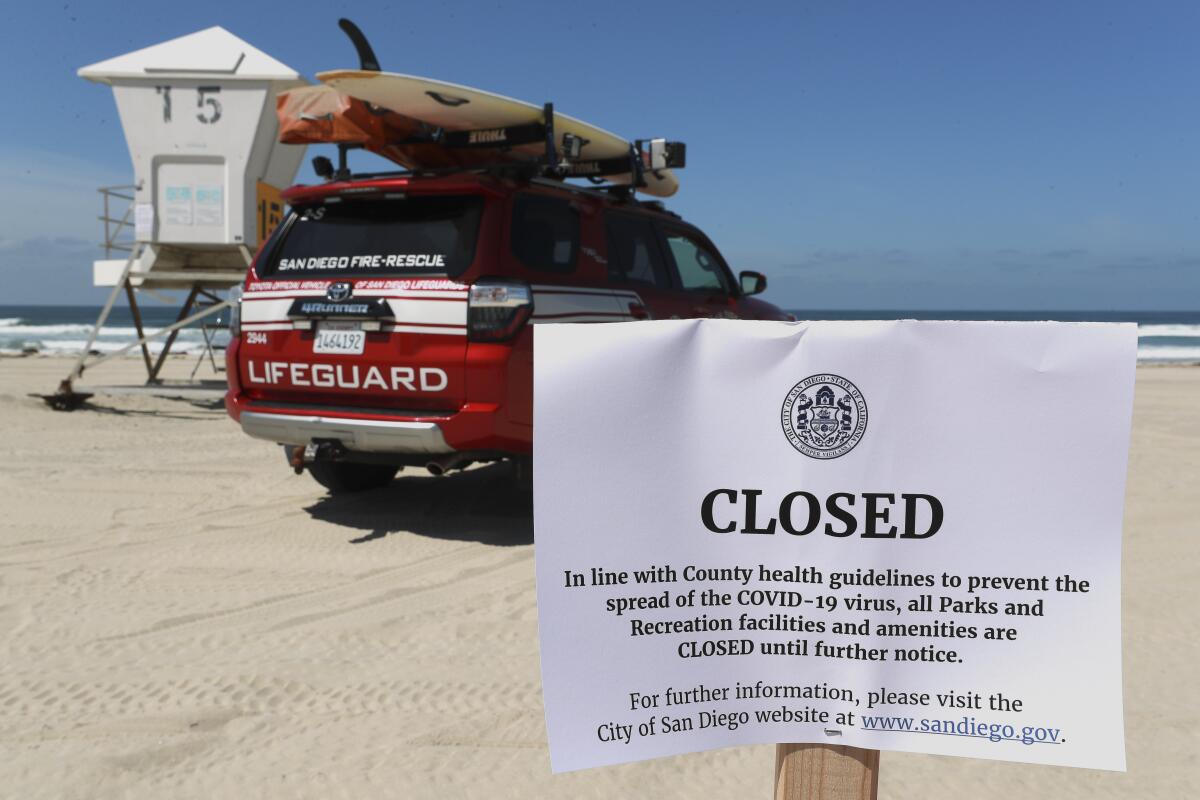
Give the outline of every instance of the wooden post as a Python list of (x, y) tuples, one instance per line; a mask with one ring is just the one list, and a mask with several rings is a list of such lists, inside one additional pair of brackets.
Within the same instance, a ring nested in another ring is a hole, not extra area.
[(775, 800), (877, 800), (879, 751), (839, 745), (815, 744), (778, 744), (776, 756)]

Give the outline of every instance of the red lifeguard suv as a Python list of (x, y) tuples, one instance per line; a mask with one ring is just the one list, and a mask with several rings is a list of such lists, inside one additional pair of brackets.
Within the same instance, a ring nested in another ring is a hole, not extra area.
[[(438, 474), (476, 462), (510, 458), (524, 471), (532, 451), (532, 324), (707, 317), (791, 319), (777, 307), (752, 297), (765, 289), (766, 277), (754, 271), (734, 276), (712, 242), (702, 232), (656, 202), (638, 201), (634, 191), (653, 158), (638, 144), (629, 148), (630, 185), (605, 189), (572, 185), (561, 178), (598, 168), (559, 157), (551, 107), (538, 124), (471, 133), (460, 139), (493, 143), (533, 132), (545, 136), (546, 158), (489, 166), (476, 148), (474, 166), (352, 177), (346, 168), (344, 143), (337, 171), (327, 158), (313, 161), (325, 184), (293, 187), (283, 195), (291, 211), (258, 252), (244, 284), (228, 355), (227, 411), (248, 435), (282, 444), (294, 469), (305, 469), (332, 492), (383, 486), (405, 465), (423, 466)], [(682, 146), (677, 155), (668, 166), (682, 166)]]

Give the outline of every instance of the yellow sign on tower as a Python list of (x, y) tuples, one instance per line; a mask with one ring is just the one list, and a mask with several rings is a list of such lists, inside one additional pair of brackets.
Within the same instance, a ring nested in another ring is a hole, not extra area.
[(280, 189), (268, 183), (258, 180), (256, 197), (258, 244), (261, 245), (268, 238), (282, 220), (284, 212), (284, 204)]

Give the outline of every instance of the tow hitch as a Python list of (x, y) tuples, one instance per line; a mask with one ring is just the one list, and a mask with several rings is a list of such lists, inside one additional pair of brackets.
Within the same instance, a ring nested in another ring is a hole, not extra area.
[(288, 448), (288, 461), (290, 465), (298, 475), (302, 473), (307, 465), (317, 461), (328, 461), (339, 460), (345, 457), (346, 449), (339, 440), (331, 439), (327, 440), (315, 440), (304, 446), (295, 446)]

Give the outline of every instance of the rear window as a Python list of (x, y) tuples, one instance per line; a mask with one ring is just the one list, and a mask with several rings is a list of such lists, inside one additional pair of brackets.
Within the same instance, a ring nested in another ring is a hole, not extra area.
[(580, 241), (580, 227), (579, 214), (569, 201), (533, 194), (522, 194), (517, 197), (513, 211), (512, 228), (512, 249), (514, 254), (525, 266), (537, 270), (561, 273), (574, 272)]
[(259, 274), (277, 278), (306, 277), (429, 275), (455, 277), (465, 272), (473, 260), (484, 199), (476, 196), (428, 196), (391, 200), (363, 200), (324, 204), (296, 209)]

